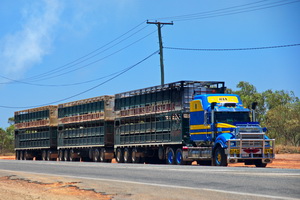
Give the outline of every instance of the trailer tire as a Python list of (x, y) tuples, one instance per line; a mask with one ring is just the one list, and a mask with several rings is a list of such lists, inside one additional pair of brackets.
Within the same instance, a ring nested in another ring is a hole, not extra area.
[(64, 161), (69, 161), (69, 151), (70, 150), (66, 149), (64, 151)]
[(58, 160), (61, 161), (65, 160), (64, 159), (64, 155), (63, 157), (64, 153), (62, 149), (60, 149), (59, 152)]
[(226, 166), (228, 165), (226, 155), (224, 149), (220, 146), (216, 148), (214, 154), (214, 165), (217, 166)]
[(16, 151), (15, 159), (18, 160), (20, 160), (20, 151)]
[(42, 153), (42, 160), (45, 161), (47, 160), (47, 154), (46, 150), (43, 150)]
[(100, 153), (100, 157), (99, 155), (100, 162), (107, 162), (107, 159), (105, 159), (105, 149), (103, 148), (101, 148)]
[(22, 151), (20, 151), (20, 160), (24, 160), (24, 152)]
[(51, 156), (52, 152), (53, 151), (49, 150), (47, 152), (47, 161), (51, 161)]
[(137, 156), (138, 151), (137, 150), (135, 147), (132, 151), (131, 156), (132, 163), (140, 163), (140, 159), (141, 160), (139, 156)]
[(131, 157), (132, 159), (131, 152), (130, 148), (125, 148), (124, 151), (123, 155), (124, 157), (124, 163), (131, 163), (132, 162)]
[(116, 161), (119, 163), (123, 163), (124, 162), (123, 151), (121, 148), (117, 148), (116, 153)]
[(173, 148), (169, 147), (168, 149), (167, 147), (166, 156), (166, 163), (171, 165), (172, 164), (176, 163), (175, 162), (175, 154)]
[(179, 148), (176, 150), (175, 159), (175, 163), (178, 165), (183, 165), (187, 163), (183, 161), (182, 150), (183, 149)]
[(99, 150), (98, 149), (94, 149), (93, 154), (93, 161), (95, 162), (99, 162), (100, 154)]
[(76, 160), (75, 155), (75, 153), (73, 149), (71, 149), (69, 155), (69, 159), (71, 162)]

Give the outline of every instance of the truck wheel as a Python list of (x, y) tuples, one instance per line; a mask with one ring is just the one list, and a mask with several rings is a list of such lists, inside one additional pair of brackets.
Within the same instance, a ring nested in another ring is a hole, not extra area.
[(51, 161), (51, 154), (52, 154), (51, 150), (48, 150), (47, 153), (47, 161)]
[(33, 160), (33, 158), (29, 156), (31, 155), (27, 152), (29, 151), (25, 151), (24, 156), (24, 160)]
[(20, 151), (16, 151), (15, 159), (18, 160), (20, 160)]
[(69, 151), (70, 150), (66, 149), (64, 151), (64, 161), (69, 161)]
[(140, 157), (137, 156), (137, 154), (138, 152), (136, 148), (135, 147), (132, 151), (131, 156), (132, 163), (140, 163)]
[(69, 155), (69, 159), (71, 162), (76, 160), (75, 155), (75, 153), (73, 149), (71, 149)]
[(228, 165), (226, 155), (223, 148), (221, 147), (217, 147), (214, 154), (214, 162), (215, 166), (226, 166)]
[(42, 160), (44, 161), (48, 160), (45, 158), (47, 158), (47, 154), (46, 150), (43, 150), (42, 153)]
[(262, 167), (263, 168), (267, 166), (267, 163), (262, 163), (262, 160), (259, 160), (255, 161), (255, 166), (258, 167)]
[(62, 149), (60, 149), (59, 152), (59, 161), (63, 161), (64, 159), (64, 153)]
[(22, 151), (20, 151), (20, 160), (24, 160), (24, 152)]
[(116, 152), (116, 161), (119, 163), (123, 163), (124, 162), (123, 151), (121, 148), (118, 148)]
[(178, 165), (183, 165), (186, 163), (183, 161), (182, 150), (183, 149), (179, 148), (176, 150), (176, 152), (175, 156), (176, 155), (175, 163)]
[(124, 155), (123, 153), (124, 157), (124, 162), (127, 163), (131, 163), (131, 150), (129, 148), (125, 148), (124, 151)]
[(101, 162), (107, 162), (107, 159), (105, 159), (105, 149), (103, 148), (101, 148), (100, 153), (100, 157), (99, 155), (100, 161)]
[(99, 162), (100, 153), (98, 149), (95, 149), (93, 152), (93, 161), (95, 162)]
[(175, 154), (173, 148), (168, 148), (166, 154), (166, 163), (169, 164), (174, 164), (175, 162)]

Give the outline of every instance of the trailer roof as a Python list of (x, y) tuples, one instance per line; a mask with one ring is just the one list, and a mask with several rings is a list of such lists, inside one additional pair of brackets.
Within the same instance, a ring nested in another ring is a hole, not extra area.
[[(116, 98), (120, 98), (137, 95), (148, 93), (151, 93), (163, 90), (166, 90), (170, 88), (177, 88), (184, 87), (190, 85), (197, 85), (197, 87), (204, 87), (209, 88), (212, 86), (217, 86), (218, 88), (224, 87), (225, 87), (225, 82), (223, 81), (188, 81), (184, 80), (186, 81), (181, 81), (169, 83), (163, 85), (159, 85), (145, 88), (141, 89), (134, 90), (116, 94)], [(219, 87), (219, 84), (221, 84), (221, 86)]]
[(58, 106), (56, 105), (50, 105), (46, 106), (40, 107), (29, 109), (18, 111), (15, 112), (15, 115), (30, 113), (35, 112), (47, 110), (53, 110), (57, 109)]
[(102, 101), (113, 98), (115, 96), (111, 95), (103, 95), (105, 96), (101, 96), (85, 99), (79, 100), (77, 101), (69, 102), (61, 104), (58, 105), (59, 108), (67, 107), (71, 107), (72, 106), (85, 104), (90, 103), (101, 101)]

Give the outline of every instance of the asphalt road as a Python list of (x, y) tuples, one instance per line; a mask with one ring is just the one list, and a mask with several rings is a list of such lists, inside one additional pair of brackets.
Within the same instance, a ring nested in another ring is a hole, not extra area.
[(191, 194), (193, 191), (198, 192), (216, 193), (220, 196), (224, 195), (230, 199), (230, 196), (241, 195), (247, 199), (300, 199), (300, 170), (296, 169), (251, 168), (241, 167), (229, 167), (195, 166), (180, 166), (140, 164), (95, 163), (83, 162), (61, 162), (4, 160), (0, 160), (0, 172), (24, 172), (39, 175), (52, 176), (81, 179), (87, 181), (95, 181), (105, 183), (129, 185), (136, 187), (156, 187), (181, 191), (189, 190)]

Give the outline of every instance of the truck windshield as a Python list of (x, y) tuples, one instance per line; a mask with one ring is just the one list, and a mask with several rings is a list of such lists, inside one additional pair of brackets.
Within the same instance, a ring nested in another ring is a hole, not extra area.
[(231, 124), (235, 122), (250, 122), (250, 117), (248, 112), (215, 112), (215, 122), (220, 123), (227, 123)]

